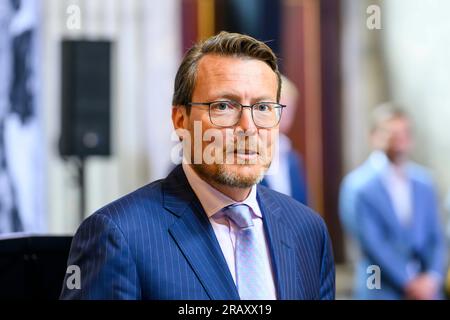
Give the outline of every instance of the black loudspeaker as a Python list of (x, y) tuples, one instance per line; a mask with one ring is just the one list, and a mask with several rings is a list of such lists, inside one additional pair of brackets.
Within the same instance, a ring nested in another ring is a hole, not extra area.
[(64, 40), (62, 44), (62, 88), (60, 152), (62, 156), (75, 156), (82, 158), (89, 156), (107, 156), (111, 154), (110, 128), (111, 116), (111, 43), (107, 41), (80, 41)]
[(0, 299), (27, 299), (54, 300), (58, 299), (64, 284), (64, 278), (66, 273), (67, 261), (71, 245), (72, 237), (58, 236), (35, 236), (33, 237), (20, 237), (9, 239), (0, 239)]

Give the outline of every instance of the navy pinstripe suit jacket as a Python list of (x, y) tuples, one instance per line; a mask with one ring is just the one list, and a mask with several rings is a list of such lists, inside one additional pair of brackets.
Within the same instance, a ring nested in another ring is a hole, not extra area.
[[(69, 289), (66, 285), (70, 273), (66, 275), (61, 295), (61, 299), (172, 299), (187, 300), (204, 299), (237, 300), (239, 295), (211, 225), (199, 201), (188, 183), (182, 167), (178, 165), (167, 178), (152, 183), (104, 207), (83, 222), (73, 240), (67, 265), (79, 265), (81, 273), (81, 289)], [(258, 185), (257, 196), (262, 212), (274, 270), (278, 299), (334, 299), (335, 289), (335, 273), (330, 241), (326, 227), (320, 216), (293, 199)]]

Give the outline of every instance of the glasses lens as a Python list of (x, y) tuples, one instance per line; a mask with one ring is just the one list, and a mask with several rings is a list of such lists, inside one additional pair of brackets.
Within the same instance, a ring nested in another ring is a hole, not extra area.
[(271, 128), (276, 126), (279, 122), (281, 118), (282, 109), (281, 105), (274, 103), (259, 103), (254, 105), (252, 110), (253, 114), (253, 118), (256, 126), (267, 128)]
[(210, 108), (210, 115), (211, 121), (214, 125), (221, 126), (233, 126), (238, 122), (240, 114), (240, 107), (238, 104), (234, 104), (233, 102), (222, 101), (218, 102), (211, 103)]

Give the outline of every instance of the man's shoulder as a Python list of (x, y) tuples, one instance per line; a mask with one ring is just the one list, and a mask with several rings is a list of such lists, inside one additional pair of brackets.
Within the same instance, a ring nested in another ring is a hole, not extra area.
[(165, 179), (161, 179), (148, 184), (137, 189), (105, 205), (92, 214), (87, 220), (102, 220), (106, 219), (118, 224), (125, 220), (131, 221), (135, 218), (137, 213), (159, 208), (163, 205), (162, 185)]
[(433, 187), (434, 183), (433, 175), (432, 174), (430, 170), (430, 169), (415, 162), (410, 162), (408, 165), (408, 169), (411, 177), (413, 180), (422, 184), (429, 187)]
[(187, 187), (187, 181), (184, 176), (181, 166), (177, 166), (169, 174), (166, 178), (154, 181), (133, 191), (106, 205), (99, 209), (87, 219), (85, 220), (84, 225), (109, 225), (116, 226), (124, 230), (132, 231), (142, 225), (163, 227), (172, 220), (168, 219), (167, 210), (164, 209), (165, 205), (171, 205), (174, 201), (183, 202), (190, 201), (192, 195)]
[(348, 173), (344, 178), (341, 185), (341, 189), (358, 189), (368, 183), (372, 180), (377, 176), (377, 172), (370, 163), (368, 159), (366, 161)]

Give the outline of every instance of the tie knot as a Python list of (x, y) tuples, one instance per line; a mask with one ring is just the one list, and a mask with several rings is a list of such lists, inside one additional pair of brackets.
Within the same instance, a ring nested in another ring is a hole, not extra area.
[(253, 226), (252, 214), (249, 206), (242, 204), (238, 204), (240, 205), (232, 205), (225, 208), (225, 213), (240, 229), (251, 227)]

